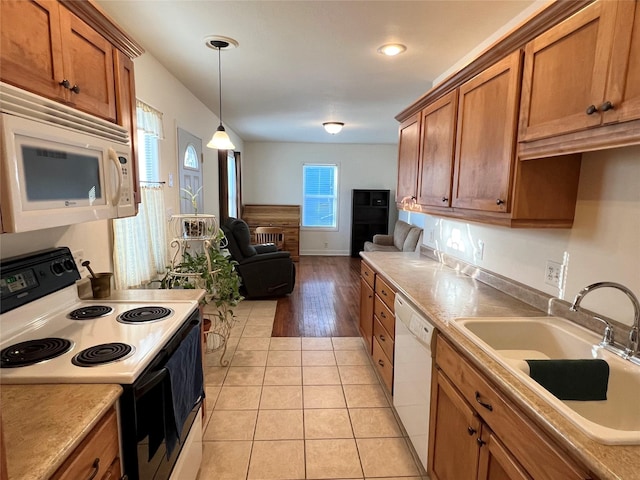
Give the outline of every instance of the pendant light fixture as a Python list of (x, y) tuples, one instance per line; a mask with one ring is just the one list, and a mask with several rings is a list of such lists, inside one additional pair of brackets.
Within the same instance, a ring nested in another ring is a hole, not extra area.
[(222, 124), (222, 95), (221, 72), (221, 58), (220, 53), (222, 49), (232, 48), (238, 46), (238, 42), (228, 37), (210, 36), (205, 39), (207, 47), (218, 50), (218, 74), (219, 96), (219, 117), (220, 123), (211, 139), (206, 146), (209, 148), (221, 150), (233, 150), (235, 147), (231, 141)]

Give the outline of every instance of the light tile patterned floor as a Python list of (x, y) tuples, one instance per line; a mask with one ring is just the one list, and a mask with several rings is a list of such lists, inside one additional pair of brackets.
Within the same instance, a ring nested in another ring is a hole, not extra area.
[(207, 353), (205, 361), (205, 377), (208, 415), (205, 421), (203, 458), (199, 480), (391, 479), (418, 480), (422, 471), (416, 464), (360, 338), (269, 338), (276, 307), (276, 301), (243, 301), (235, 312), (238, 320), (232, 331), (225, 357), (230, 363), (228, 367), (220, 367), (221, 352)]

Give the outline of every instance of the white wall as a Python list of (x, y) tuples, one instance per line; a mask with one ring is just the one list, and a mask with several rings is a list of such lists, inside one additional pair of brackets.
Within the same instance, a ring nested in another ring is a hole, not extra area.
[[(246, 142), (242, 160), (243, 204), (293, 204), (300, 205), (302, 200), (302, 163), (337, 163), (339, 167), (339, 200), (338, 231), (313, 231), (301, 229), (300, 240), (300, 255), (350, 255), (351, 189), (389, 189), (392, 200), (395, 196), (397, 169), (397, 145), (317, 144), (289, 143)], [(397, 214), (393, 204), (390, 211), (392, 225)]]
[[(640, 296), (640, 146), (583, 154), (578, 196), (573, 229), (514, 229), (449, 220), (413, 212), (401, 212), (400, 217), (425, 228), (423, 243), (456, 257), (560, 298), (571, 300), (582, 287), (598, 281), (612, 281), (624, 284)], [(631, 304), (622, 293), (609, 289), (603, 289), (589, 294), (582, 305), (587, 308), (627, 324), (632, 324), (633, 312)], [(567, 264), (564, 288), (559, 290), (544, 283), (546, 260)], [(484, 241), (484, 257), (479, 259), (478, 241)]]
[[(174, 186), (165, 185), (167, 214), (179, 212), (180, 195), (179, 191), (177, 153), (177, 125), (202, 139), (204, 156), (203, 185), (204, 213), (219, 214), (217, 160), (217, 151), (205, 147), (219, 123), (218, 117), (206, 107), (153, 57), (148, 52), (140, 57), (134, 60), (137, 98), (154, 107), (163, 113), (165, 139), (159, 142), (161, 166), (160, 172), (161, 180), (168, 182), (169, 174), (173, 174)], [(57, 246), (69, 246), (72, 251), (82, 250), (85, 258), (91, 261), (92, 267), (95, 271), (112, 271), (112, 238), (111, 221), (92, 222), (25, 233), (0, 235), (0, 256), (4, 258), (37, 250)], [(230, 128), (226, 129), (238, 150), (243, 149), (242, 141)]]

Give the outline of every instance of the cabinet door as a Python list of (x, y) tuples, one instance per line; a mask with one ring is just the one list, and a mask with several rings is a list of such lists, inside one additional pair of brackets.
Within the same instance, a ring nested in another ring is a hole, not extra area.
[(476, 480), (479, 455), (478, 437), (481, 427), (481, 423), (474, 411), (446, 378), (441, 371), (435, 369), (432, 384), (430, 426), (429, 444), (428, 473), (433, 480)]
[(594, 3), (538, 37), (526, 46), (519, 137), (520, 141), (528, 141), (584, 129), (593, 126), (599, 125), (602, 119), (597, 109), (605, 101), (605, 91), (617, 2), (602, 1)]
[(417, 186), (418, 165), (420, 142), (420, 113), (418, 113), (408, 119), (400, 125), (399, 136), (398, 165), (398, 178), (396, 194), (396, 201), (399, 202), (410, 200), (411, 198), (415, 199)]
[(618, 122), (632, 120), (640, 118), (640, 2), (636, 1), (616, 2), (618, 7), (609, 75), (605, 100), (611, 102), (613, 108), (602, 113), (604, 123)]
[(66, 90), (59, 84), (63, 79), (62, 45), (58, 2), (53, 0), (1, 0), (0, 5), (0, 65), (0, 78), (4, 81), (49, 98), (60, 100), (66, 98)]
[(428, 106), (422, 113), (422, 148), (419, 165), (417, 202), (422, 205), (450, 207), (451, 187), (454, 161), (456, 116), (457, 106), (457, 89)]
[[(71, 85), (69, 101), (77, 108), (112, 121), (116, 122), (116, 110), (114, 76), (113, 48), (110, 42), (72, 13), (65, 8), (60, 6), (60, 20), (63, 43), (63, 61), (65, 75)], [(73, 91), (76, 86), (78, 91)]]
[(521, 52), (517, 51), (500, 61), (460, 87), (456, 138), (455, 175), (452, 196), (452, 206), (478, 210), (504, 212), (509, 211), (510, 189), (515, 151), (521, 64)]
[(359, 327), (361, 334), (365, 340), (368, 347), (369, 355), (372, 351), (373, 323), (374, 303), (374, 292), (372, 287), (362, 278), (360, 278), (360, 306)]
[(483, 424), (482, 437), (482, 441), (485, 442), (480, 449), (480, 455), (478, 471), (478, 480), (531, 480), (531, 478), (512, 455), (489, 429)]
[(117, 117), (117, 123), (129, 131), (132, 150), (132, 159), (134, 184), (134, 201), (136, 205), (136, 209), (141, 200), (141, 194), (139, 186), (139, 175), (137, 157), (137, 122), (134, 69), (132, 60), (119, 50), (115, 50), (114, 65), (115, 74)]

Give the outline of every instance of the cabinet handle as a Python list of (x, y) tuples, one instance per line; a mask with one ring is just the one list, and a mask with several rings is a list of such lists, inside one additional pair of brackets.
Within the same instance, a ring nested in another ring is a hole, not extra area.
[(501, 205), (505, 203), (505, 201), (499, 198), (496, 201), (496, 205), (500, 206)]
[(382, 295), (387, 296), (387, 292), (383, 289), (381, 291)]
[(70, 82), (66, 79), (64, 79), (58, 84), (64, 88), (69, 89), (70, 87)]
[(614, 105), (610, 101), (606, 101), (600, 106), (600, 110), (604, 112), (614, 109)]
[(597, 112), (598, 110), (598, 108), (594, 105), (592, 104), (587, 107), (586, 112), (587, 115), (591, 115)]
[(476, 402), (485, 408), (490, 411), (493, 411), (493, 408), (491, 404), (484, 402), (481, 399), (481, 394), (477, 391), (476, 390), (475, 395)]
[(368, 298), (371, 299), (374, 297), (371, 295), (369, 295)]
[(385, 336), (381, 334), (379, 336), (380, 340), (384, 342), (385, 340)]
[(382, 367), (386, 366), (385, 365), (383, 360), (381, 359), (379, 359), (377, 363)]
[(386, 319), (386, 314), (385, 316), (384, 312), (380, 312), (380, 316), (384, 319)]
[(484, 441), (479, 437), (477, 438), (477, 442), (479, 446), (480, 447), (481, 447), (487, 443)]
[(444, 202), (448, 202), (449, 199), (448, 198), (443, 196), (442, 199), (443, 204)]
[(473, 428), (470, 425), (468, 428), (468, 433), (470, 436), (474, 435), (477, 431), (477, 430)]
[(69, 89), (73, 92), (73, 93), (78, 94), (80, 93), (80, 89), (78, 85), (76, 83), (74, 86)]
[(95, 458), (95, 459), (92, 465), (93, 469), (94, 469), (90, 476), (89, 476), (87, 480), (91, 480), (95, 478), (99, 471), (100, 458)]

